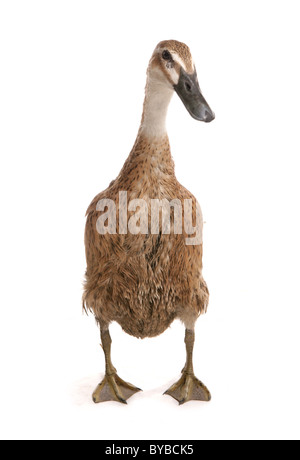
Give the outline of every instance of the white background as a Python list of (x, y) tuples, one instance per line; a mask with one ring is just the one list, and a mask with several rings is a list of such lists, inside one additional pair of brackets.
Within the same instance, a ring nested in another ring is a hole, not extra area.
[[(298, 2), (290, 0), (226, 1), (57, 1), (2, 1), (0, 5), (1, 226), (0, 437), (8, 439), (299, 439), (300, 392), (299, 349), (300, 296), (299, 291), (300, 231), (299, 208), (299, 135), (300, 79), (299, 48), (300, 38)], [(86, 209), (92, 198), (116, 177), (133, 144), (140, 123), (147, 63), (158, 41), (171, 38), (183, 41), (190, 46), (204, 95), (216, 114), (216, 120), (208, 125), (197, 122), (190, 117), (179, 99), (175, 95), (169, 108), (168, 129), (178, 179), (198, 197), (206, 221), (204, 233), (204, 276), (210, 288), (211, 297), (208, 315), (200, 318), (196, 327), (195, 368), (197, 376), (210, 388), (213, 400), (209, 403), (191, 402), (179, 407), (174, 399), (161, 394), (178, 378), (185, 359), (183, 326), (177, 321), (160, 337), (141, 341), (128, 336), (116, 325), (111, 326), (113, 360), (121, 377), (145, 390), (129, 399), (127, 407), (117, 403), (93, 404), (90, 394), (103, 376), (104, 362), (98, 331), (93, 318), (83, 315), (81, 309), (82, 282), (85, 269), (83, 235)]]

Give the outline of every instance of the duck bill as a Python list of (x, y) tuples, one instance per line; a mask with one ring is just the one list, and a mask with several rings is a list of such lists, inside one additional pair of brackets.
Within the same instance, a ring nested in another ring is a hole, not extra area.
[(188, 111), (193, 118), (197, 120), (207, 122), (211, 122), (215, 117), (213, 112), (207, 103), (201, 92), (199, 85), (196, 70), (193, 74), (189, 74), (181, 68), (178, 84), (174, 85), (174, 89), (182, 101)]

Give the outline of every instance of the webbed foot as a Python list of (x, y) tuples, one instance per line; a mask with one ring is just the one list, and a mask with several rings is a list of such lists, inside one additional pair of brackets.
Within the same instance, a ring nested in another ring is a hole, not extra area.
[(174, 384), (164, 393), (171, 396), (178, 401), (180, 405), (188, 401), (192, 400), (209, 401), (211, 400), (211, 396), (209, 391), (203, 383), (194, 376), (196, 375), (183, 371), (181, 378)]
[(131, 384), (124, 381), (115, 373), (107, 376), (107, 373), (104, 378), (100, 384), (96, 388), (93, 393), (92, 397), (94, 402), (97, 403), (107, 401), (117, 401), (122, 403), (127, 404), (127, 399), (137, 392), (142, 390), (136, 387)]

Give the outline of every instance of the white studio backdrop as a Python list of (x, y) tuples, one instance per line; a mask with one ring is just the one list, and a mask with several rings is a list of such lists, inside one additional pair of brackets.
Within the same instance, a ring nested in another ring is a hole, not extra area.
[[(154, 1), (150, 2), (54, 1), (1, 1), (0, 6), (0, 44), (1, 262), (1, 391), (0, 434), (5, 439), (299, 439), (300, 382), (299, 361), (300, 298), (299, 293), (299, 132), (300, 82), (298, 1)], [(92, 198), (116, 177), (134, 142), (141, 116), (147, 64), (158, 41), (171, 38), (186, 42), (191, 48), (203, 94), (216, 114), (215, 122), (207, 125), (193, 121), (175, 94), (169, 109), (168, 130), (178, 179), (199, 199), (204, 216), (204, 275), (211, 293), (208, 315), (199, 319), (196, 330), (195, 373), (212, 392), (212, 403), (190, 402), (180, 408), (173, 399), (161, 394), (178, 378), (185, 359), (183, 326), (177, 321), (162, 336), (141, 341), (128, 336), (116, 325), (112, 325), (113, 359), (120, 376), (145, 390), (130, 399), (127, 407), (116, 403), (92, 404), (91, 393), (105, 372), (99, 334), (93, 318), (81, 314), (82, 283), (85, 267), (83, 236), (86, 209)]]

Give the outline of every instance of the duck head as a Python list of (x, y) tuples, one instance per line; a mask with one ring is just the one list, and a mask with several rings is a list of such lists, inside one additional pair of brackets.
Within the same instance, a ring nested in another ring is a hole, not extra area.
[(176, 92), (192, 117), (197, 120), (207, 122), (211, 122), (215, 116), (202, 94), (199, 84), (195, 67), (192, 58), (191, 53), (188, 46), (183, 43), (173, 40), (169, 40), (160, 42), (155, 49), (149, 64), (148, 71), (148, 79), (153, 82), (158, 86), (163, 85)]

